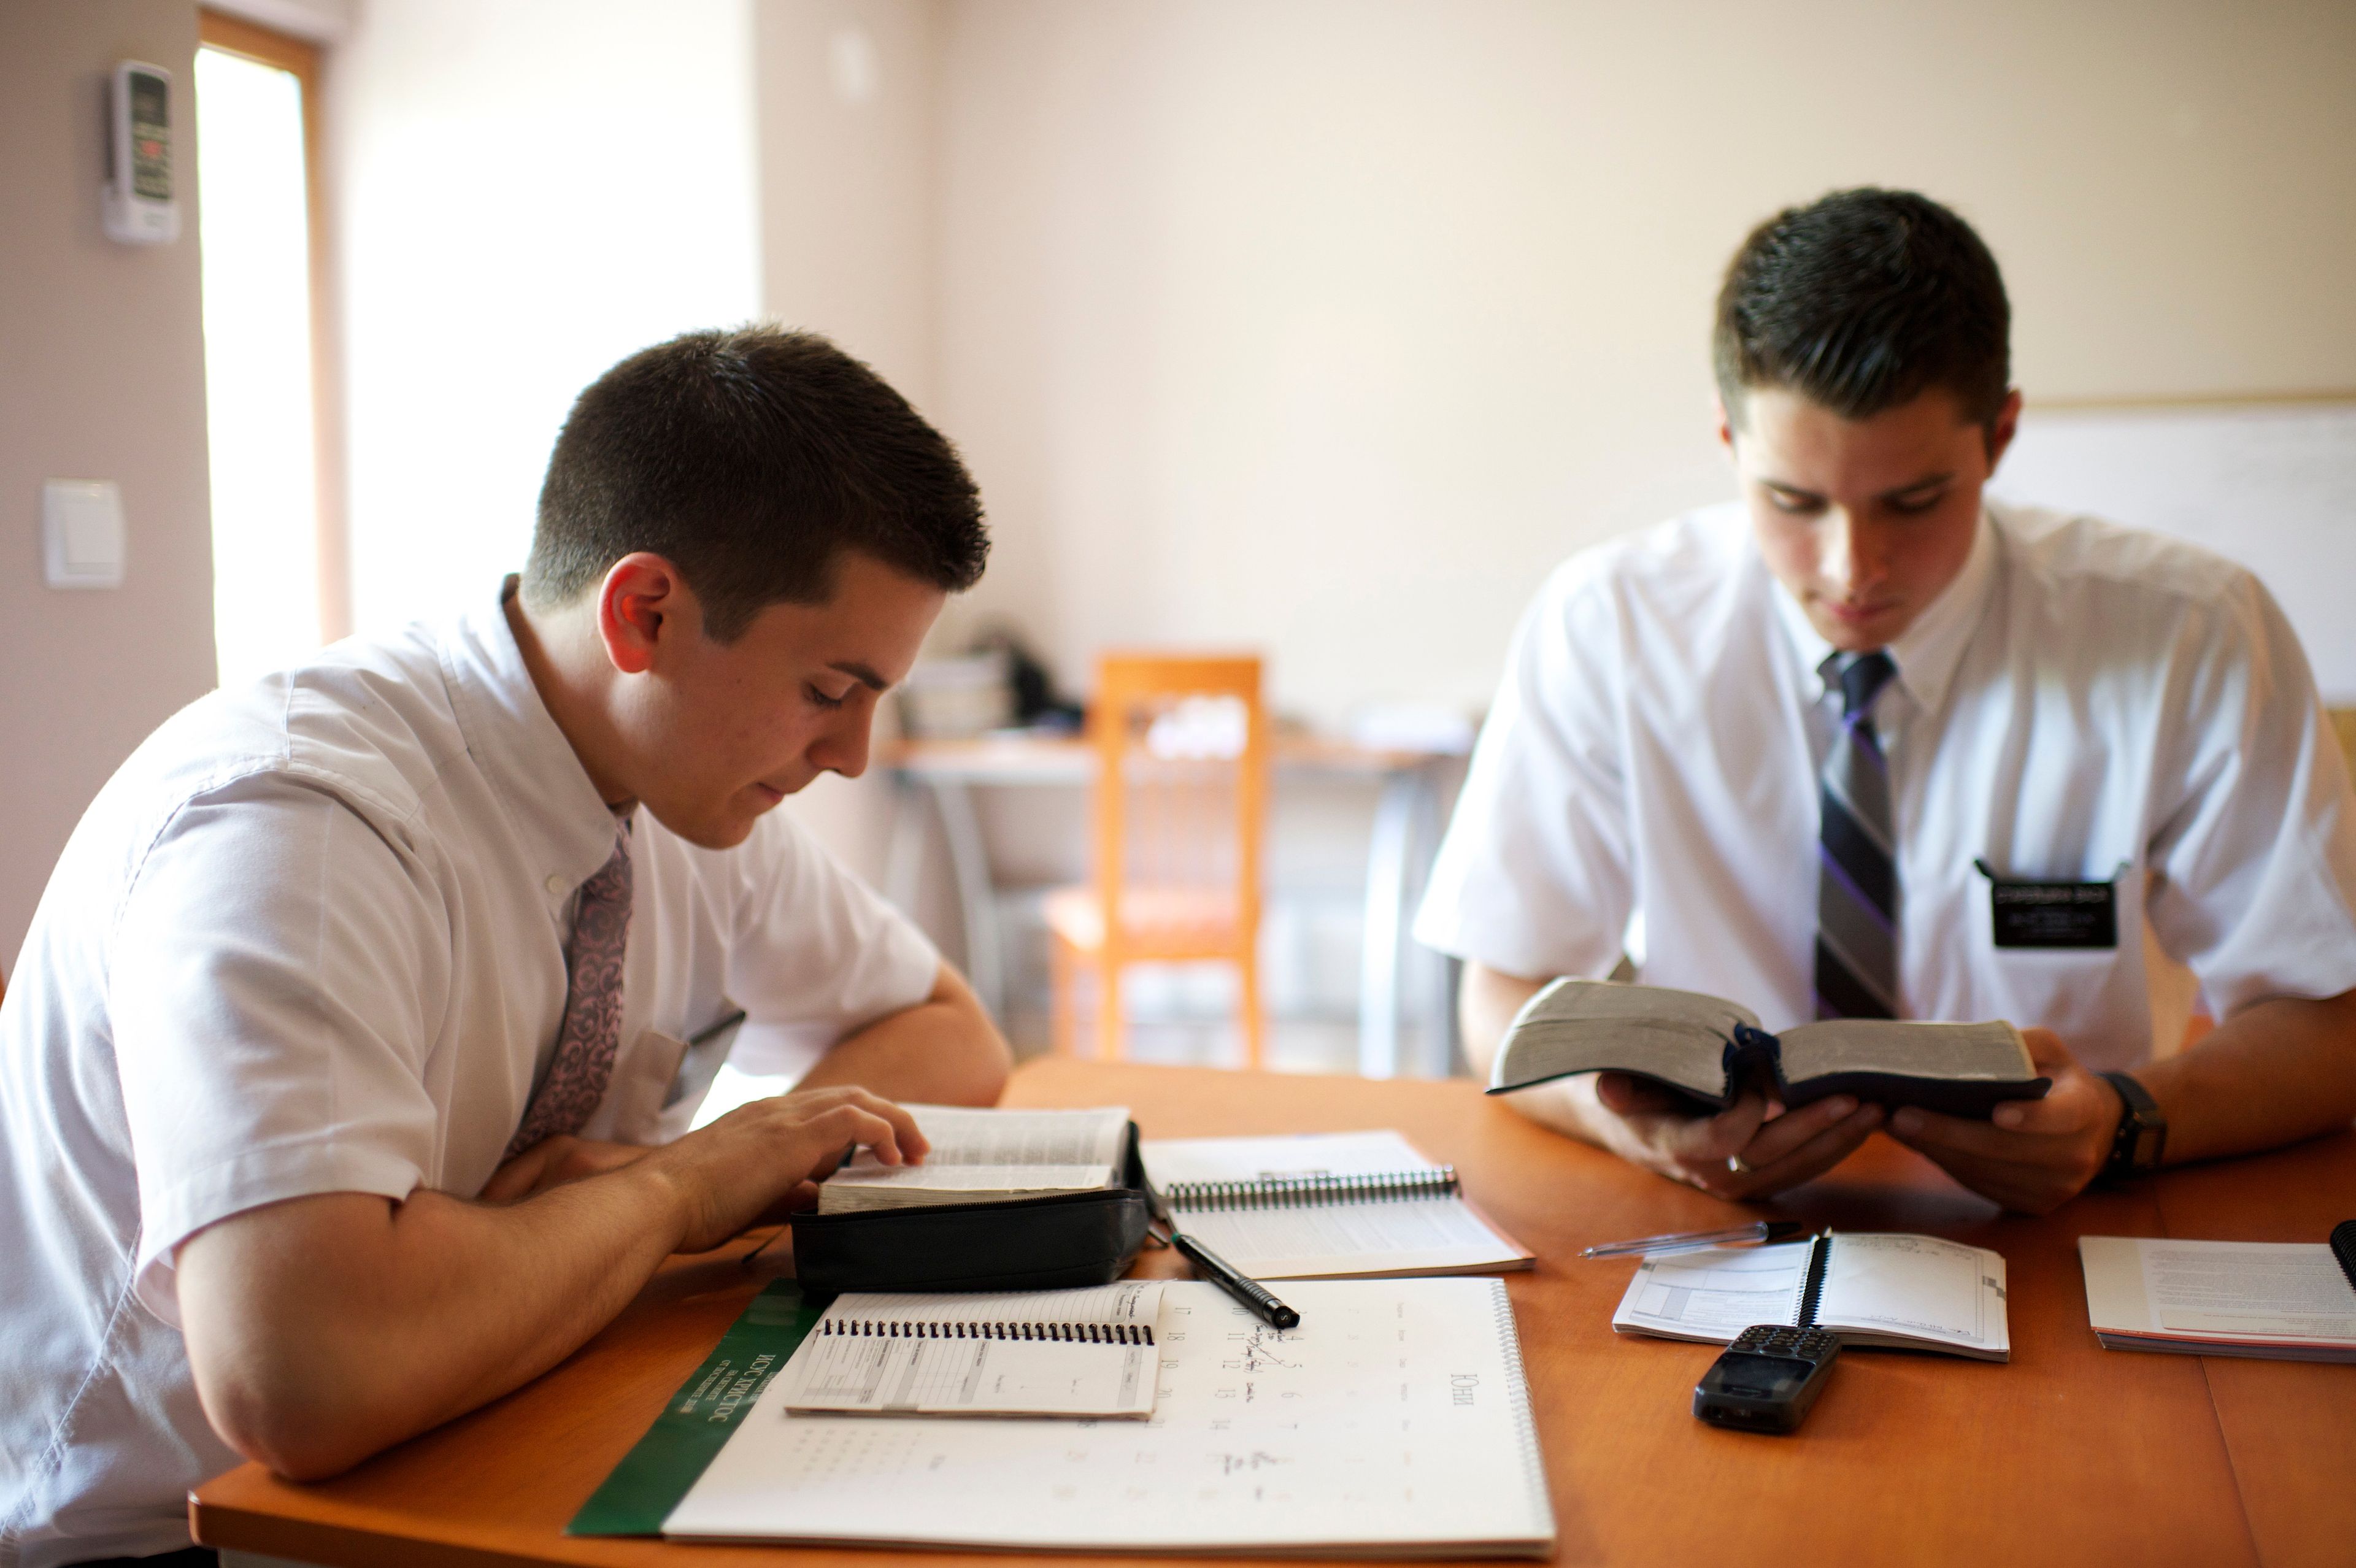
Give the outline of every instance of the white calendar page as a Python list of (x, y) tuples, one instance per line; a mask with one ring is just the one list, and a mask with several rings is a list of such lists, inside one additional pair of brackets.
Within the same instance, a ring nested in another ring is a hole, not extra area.
[(1208, 1284), (1172, 1284), (1161, 1315), (1162, 1379), (1154, 1414), (1148, 1422), (866, 1418), (787, 1413), (774, 1387), (665, 1524), (665, 1534), (681, 1538), (1161, 1552), (1261, 1551), (1363, 1555), (1548, 1555), (1555, 1531), (1505, 1286), (1483, 1277), (1288, 1284), (1282, 1295), (1304, 1317), (1298, 1329), (1272, 1330)]

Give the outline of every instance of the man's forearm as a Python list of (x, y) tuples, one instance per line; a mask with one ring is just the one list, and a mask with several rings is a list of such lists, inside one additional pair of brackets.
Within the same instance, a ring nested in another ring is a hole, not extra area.
[(798, 1082), (800, 1089), (854, 1083), (891, 1100), (945, 1104), (987, 1105), (995, 1104), (1004, 1085), (1012, 1060), (1006, 1043), (967, 985), (944, 965), (928, 1000), (884, 1019), (841, 1040)]
[[(266, 1232), (241, 1215), (182, 1248), (179, 1289), (198, 1381), (209, 1418), (235, 1447), (296, 1478), (332, 1474), (396, 1441), (474, 1408), (552, 1367), (617, 1315), (680, 1241), (677, 1204), (654, 1172), (635, 1166), (504, 1206), (485, 1206), (422, 1189), (402, 1204), (361, 1194), (330, 1194), (282, 1205)], [(250, 1317), (223, 1306), (262, 1298), (300, 1304), (299, 1324)]]
[(2356, 991), (2328, 999), (2275, 998), (2242, 1009), (2184, 1052), (2136, 1070), (2136, 1076), (2158, 1103), (2169, 1126), (2165, 1153), (2169, 1164), (2246, 1153), (2346, 1127), (2356, 1115)]
[[(1466, 1058), (1477, 1077), (1486, 1079), (1505, 1033), (1524, 1003), (1547, 982), (1498, 972), (1476, 962), (1465, 965), (1459, 995), (1459, 1026)], [(1593, 1077), (1588, 1076), (1537, 1086), (1505, 1096), (1505, 1103), (1515, 1112), (1548, 1128), (1600, 1145), (1605, 1142), (1586, 1116), (1592, 1099)]]

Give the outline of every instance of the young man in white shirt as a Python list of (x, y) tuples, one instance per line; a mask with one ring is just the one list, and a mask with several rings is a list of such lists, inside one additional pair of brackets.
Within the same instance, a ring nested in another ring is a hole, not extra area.
[[(988, 1104), (1003, 1084), (1006, 1046), (967, 987), (916, 931), (772, 808), (823, 772), (861, 773), (877, 698), (906, 672), (948, 593), (971, 586), (988, 552), (978, 495), (950, 445), (867, 368), (811, 336), (753, 330), (691, 335), (626, 359), (582, 394), (552, 453), (528, 571), (457, 624), (337, 645), (301, 668), (192, 704), (143, 745), (91, 805), (52, 876), (0, 1013), (0, 1563), (18, 1567), (187, 1553), (185, 1491), (246, 1456), (295, 1477), (323, 1476), (497, 1396), (551, 1367), (613, 1317), (670, 1253), (708, 1248), (798, 1201), (846, 1147), (865, 1144), (889, 1163), (923, 1156), (921, 1134), (890, 1097)], [(686, 1132), (709, 1067), (687, 1044), (732, 1010), (836, 1037), (797, 1090)]]
[[(1461, 1011), (1468, 1055), (1484, 1072), (1517, 1007), (1553, 976), (1604, 976), (1626, 955), (1645, 982), (1715, 993), (1754, 1008), (1771, 1030), (1824, 1015), (2013, 1020), (2052, 1090), (1978, 1122), (1835, 1098), (1789, 1111), (1753, 1093), (1715, 1115), (1622, 1073), (1575, 1077), (1511, 1097), (1531, 1117), (1726, 1198), (1760, 1198), (1821, 1174), (1879, 1128), (1928, 1155), (1965, 1184), (2015, 1209), (2050, 1211), (2099, 1176), (2267, 1147), (2347, 1124), (2356, 1113), (2356, 801), (2296, 637), (2250, 574), (2191, 547), (2087, 520), (1984, 502), (1982, 489), (2015, 433), (2021, 395), (2008, 385), (2008, 308), (1995, 261), (1968, 225), (1920, 195), (1868, 189), (1837, 193), (1762, 224), (1733, 259), (1719, 298), (1715, 341), (1720, 428), (1742, 497), (1584, 552), (1556, 571), (1523, 621), (1417, 925), (1421, 940), (1467, 960)], [(2220, 1026), (2182, 1053), (2156, 1052), (2144, 929), (2196, 978)], [(2086, 917), (2041, 925), (2020, 910), (2058, 899)]]

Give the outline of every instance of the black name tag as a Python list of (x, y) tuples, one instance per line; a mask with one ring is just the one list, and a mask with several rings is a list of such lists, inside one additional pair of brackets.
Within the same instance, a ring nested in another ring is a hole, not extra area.
[(2117, 944), (2116, 891), (2115, 882), (2022, 881), (1999, 879), (1982, 861), (1978, 868), (1990, 878), (1994, 945), (2004, 948), (2115, 949)]

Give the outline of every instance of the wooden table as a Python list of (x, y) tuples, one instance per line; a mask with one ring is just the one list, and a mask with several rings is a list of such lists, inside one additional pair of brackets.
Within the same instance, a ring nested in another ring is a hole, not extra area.
[[(2044, 1220), (2005, 1216), (1885, 1138), (1779, 1206), (1794, 1216), (1846, 1227), (1931, 1232), (1997, 1249), (2008, 1257), (2013, 1359), (2008, 1366), (1879, 1350), (1846, 1356), (1802, 1434), (1788, 1439), (1730, 1433), (1694, 1421), (1687, 1401), (1715, 1348), (1613, 1335), (1608, 1322), (1633, 1264), (1575, 1261), (1578, 1248), (1603, 1240), (1724, 1222), (1737, 1211), (1532, 1125), (1465, 1083), (1382, 1082), (1044, 1061), (1018, 1072), (1008, 1102), (1030, 1106), (1127, 1103), (1149, 1136), (1398, 1127), (1431, 1157), (1455, 1163), (1483, 1208), (1540, 1256), (1535, 1273), (1509, 1277), (1558, 1513), (1560, 1563), (1853, 1563), (2314, 1565), (2356, 1562), (2356, 1367), (2103, 1351), (2088, 1327), (2075, 1243), (2081, 1232), (2313, 1242), (2356, 1211), (2356, 1133), (2265, 1157), (2173, 1173), (2128, 1191), (2092, 1193)], [(712, 1258), (674, 1261), (617, 1322), (543, 1379), (329, 1483), (297, 1487), (249, 1466), (199, 1488), (191, 1506), (199, 1540), (322, 1564), (665, 1563), (942, 1564), (946, 1554), (762, 1550), (563, 1538), (561, 1529), (733, 1320), (757, 1284), (734, 1260), (742, 1246)], [(1147, 1254), (1150, 1272), (1171, 1272), (1167, 1254)]]

